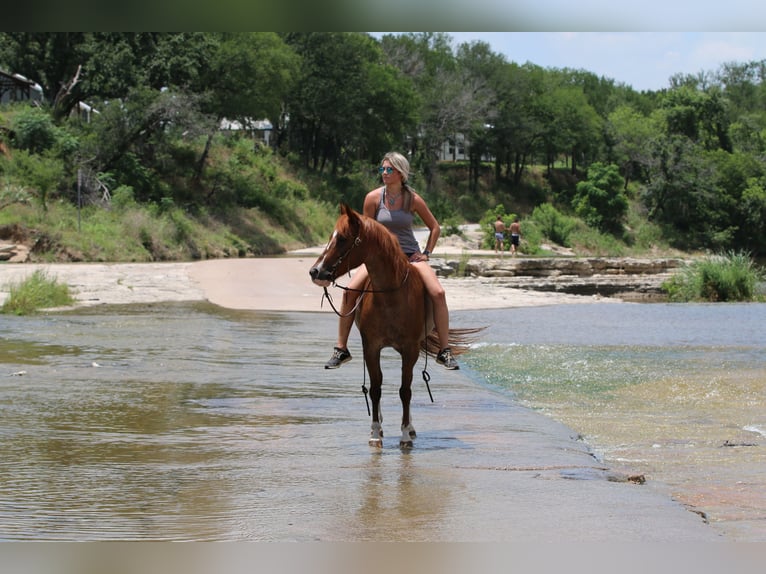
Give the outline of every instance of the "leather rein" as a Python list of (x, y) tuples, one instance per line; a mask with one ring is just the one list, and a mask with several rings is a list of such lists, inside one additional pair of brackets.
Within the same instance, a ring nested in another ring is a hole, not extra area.
[[(361, 293), (352, 309), (345, 315), (337, 309), (334, 304), (331, 296), (326, 287), (324, 287), (324, 292), (320, 306), (321, 308), (326, 298), (335, 313), (340, 317), (346, 317), (354, 314), (361, 303), (366, 293), (380, 293), (393, 292), (402, 288), (409, 276), (410, 269), (408, 265), (407, 270), (401, 282), (398, 286), (387, 289), (357, 289), (337, 284), (334, 279), (332, 285), (345, 291), (349, 291)], [(335, 271), (352, 250), (363, 242), (361, 236), (357, 235), (351, 245), (337, 260), (331, 268), (332, 275), (335, 275)]]

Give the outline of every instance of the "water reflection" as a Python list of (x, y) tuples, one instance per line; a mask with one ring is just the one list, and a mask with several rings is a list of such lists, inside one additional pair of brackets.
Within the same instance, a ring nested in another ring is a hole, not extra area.
[[(497, 535), (478, 530), (495, 508), (490, 496), (506, 493), (505, 477), (493, 475), (479, 505), (472, 484), (462, 483), (455, 469), (546, 467), (551, 456), (570, 469), (587, 468), (593, 461), (584, 449), (574, 448), (567, 431), (542, 426), (527, 413), (467, 378), (491, 372), (521, 373), (523, 364), (515, 352), (534, 339), (545, 339), (539, 327), (548, 324), (557, 338), (577, 324), (576, 338), (593, 327), (566, 309), (513, 310), (466, 318), (462, 323), (513, 326), (512, 334), (495, 331), (515, 359), (509, 366), (501, 361), (456, 372), (439, 372), (432, 383), (438, 402), (433, 405), (419, 380), (412, 403), (418, 438), (412, 453), (398, 449), (400, 406), (397, 392), (399, 365), (393, 352), (384, 354), (384, 410), (387, 441), (380, 452), (367, 447), (369, 424), (361, 388), (362, 366), (357, 359), (340, 374), (320, 369), (337, 331), (334, 314), (230, 312), (212, 306), (180, 304), (85, 310), (48, 316), (0, 318), (0, 540), (252, 540), (275, 541), (352, 540), (462, 540)], [(592, 369), (597, 361), (585, 353), (557, 357), (537, 346), (528, 360), (528, 376), (535, 378), (534, 365), (568, 363), (572, 372)], [(749, 353), (744, 346), (721, 362), (734, 373), (742, 372), (738, 353)], [(634, 357), (618, 358), (616, 364), (637, 366), (649, 362), (639, 349)], [(612, 380), (597, 392), (617, 392), (623, 387)], [(492, 517), (509, 526), (514, 516)], [(574, 404), (583, 399), (575, 392), (569, 395)], [(484, 449), (476, 449), (470, 440), (480, 441)]]

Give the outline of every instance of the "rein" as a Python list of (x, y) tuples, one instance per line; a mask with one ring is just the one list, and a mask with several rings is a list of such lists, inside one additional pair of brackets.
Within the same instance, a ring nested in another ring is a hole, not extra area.
[[(354, 306), (347, 314), (341, 313), (335, 306), (332, 300), (332, 297), (325, 286), (322, 299), (322, 303), (326, 298), (334, 312), (340, 317), (346, 317), (356, 312), (365, 294), (370, 293), (384, 293), (397, 291), (403, 287), (409, 276), (409, 267), (401, 282), (398, 286), (387, 289), (371, 289), (367, 288), (361, 289), (350, 288), (333, 282), (333, 286), (348, 291), (361, 293)], [(320, 309), (322, 304), (320, 303)]]
[[(321, 306), (326, 298), (335, 314), (341, 317), (346, 317), (354, 314), (361, 303), (365, 293), (382, 293), (393, 292), (401, 289), (409, 277), (410, 269), (408, 264), (407, 270), (401, 282), (398, 286), (386, 289), (367, 289), (369, 288), (360, 289), (350, 288), (346, 286), (340, 285), (333, 281), (332, 285), (346, 291), (361, 293), (352, 309), (346, 314), (341, 313), (335, 306), (331, 296), (326, 287), (324, 287), (324, 293), (320, 305)], [(350, 247), (338, 259), (330, 269), (334, 273), (343, 260), (351, 251), (355, 247), (361, 244), (362, 240), (360, 236), (357, 236)]]

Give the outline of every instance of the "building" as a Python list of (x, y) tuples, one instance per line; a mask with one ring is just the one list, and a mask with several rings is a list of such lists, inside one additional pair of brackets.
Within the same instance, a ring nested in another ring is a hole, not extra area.
[[(444, 141), (439, 152), (439, 161), (464, 161), (469, 159), (470, 142), (464, 134), (460, 133), (456, 133)], [(480, 161), (489, 162), (494, 161), (494, 157), (491, 154), (483, 153)], [(488, 124), (486, 128), (492, 128)]]
[(4, 71), (0, 70), (0, 104), (5, 104), (15, 102), (29, 101), (34, 102), (42, 102), (43, 98), (43, 89), (39, 84), (19, 74), (11, 74)]
[(256, 140), (261, 142), (269, 147), (273, 126), (268, 120), (255, 120), (248, 118), (242, 122), (235, 120), (229, 120), (225, 118), (220, 122), (219, 128), (224, 131), (244, 131)]

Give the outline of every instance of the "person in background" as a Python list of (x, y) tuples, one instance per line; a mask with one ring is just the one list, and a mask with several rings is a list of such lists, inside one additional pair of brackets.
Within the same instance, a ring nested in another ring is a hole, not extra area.
[[(436, 362), (451, 370), (460, 368), (449, 347), (449, 314), (444, 290), (435, 272), (429, 264), (429, 255), (436, 245), (440, 232), (440, 225), (421, 196), (414, 191), (407, 182), (410, 174), (409, 161), (399, 152), (390, 152), (383, 157), (379, 170), (384, 185), (367, 193), (363, 206), (363, 214), (376, 220), (385, 226), (396, 236), (403, 251), (419, 274), (432, 301), (435, 326), (440, 342), (440, 350), (436, 358)], [(336, 369), (353, 358), (347, 348), (348, 339), (354, 320), (353, 309), (368, 276), (365, 265), (359, 265), (344, 293), (338, 328), (338, 338), (331, 357), (325, 365), (326, 369)], [(422, 253), (413, 231), (413, 220), (416, 213), (430, 231), (425, 248)]]
[(512, 223), (510, 227), (511, 239), (511, 255), (515, 256), (518, 248), (520, 244), (521, 231), (520, 226), (519, 219), (517, 216)]
[(496, 220), (493, 225), (494, 226), (495, 248), (495, 254), (499, 251), (502, 258), (504, 251), (504, 234), (506, 230), (506, 226), (502, 219), (502, 218), (499, 214)]

